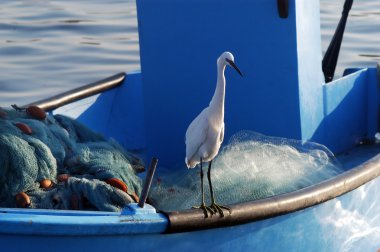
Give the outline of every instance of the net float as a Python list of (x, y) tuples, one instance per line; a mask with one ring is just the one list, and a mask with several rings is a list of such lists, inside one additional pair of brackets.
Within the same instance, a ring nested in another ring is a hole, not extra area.
[(51, 180), (48, 179), (44, 179), (39, 182), (40, 183), (40, 187), (46, 189), (52, 187), (53, 183)]
[(46, 112), (39, 107), (35, 105), (31, 105), (26, 108), (26, 113), (30, 116), (36, 119), (40, 120), (44, 120), (46, 117)]
[(120, 180), (116, 178), (109, 178), (111, 179), (107, 179), (106, 182), (108, 184), (125, 192), (127, 192), (127, 188), (128, 189), (125, 183)]
[(27, 124), (23, 123), (20, 123), (21, 122), (13, 124), (18, 128), (24, 133), (30, 135), (34, 132), (32, 130)]
[(17, 207), (23, 208), (27, 208), (28, 207), (31, 205), (31, 201), (29, 196), (24, 192), (22, 192), (18, 193), (15, 197), (16, 199), (16, 203)]

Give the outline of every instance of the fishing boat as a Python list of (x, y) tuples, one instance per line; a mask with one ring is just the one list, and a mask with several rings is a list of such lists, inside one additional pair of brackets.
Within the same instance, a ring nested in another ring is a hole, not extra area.
[(375, 136), (379, 129), (379, 68), (347, 69), (341, 78), (332, 79), (331, 73), (322, 69), (319, 0), (242, 1), (222, 0), (216, 5), (215, 1), (139, 0), (137, 4), (142, 72), (120, 73), (94, 83), (33, 103), (51, 114), (62, 114), (72, 117), (105, 136), (114, 138), (128, 150), (134, 150), (148, 157), (157, 156), (161, 165), (169, 167), (184, 160), (184, 134), (190, 121), (208, 101), (213, 88), (215, 59), (222, 51), (231, 50), (245, 75), (243, 79), (230, 75), (226, 102), (226, 138), (240, 130), (253, 130), (268, 135), (312, 141), (325, 145), (334, 152), (344, 167), (344, 172), (332, 178), (299, 190), (267, 198), (230, 205), (231, 215), (206, 217), (201, 209), (162, 212), (147, 203), (142, 207), (132, 203), (119, 212), (0, 208), (0, 242), (2, 251), (34, 251), (44, 249), (52, 251), (192, 251), (196, 249), (219, 251), (349, 251), (353, 250), (372, 251), (379, 249), (380, 206), (378, 199), (380, 188), (380, 147)]

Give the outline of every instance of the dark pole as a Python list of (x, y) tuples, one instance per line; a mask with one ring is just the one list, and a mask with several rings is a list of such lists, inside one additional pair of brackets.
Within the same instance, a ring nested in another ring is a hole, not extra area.
[(332, 81), (334, 76), (335, 69), (336, 67), (340, 49), (347, 20), (349, 12), (353, 3), (353, 0), (346, 0), (344, 6), (341, 19), (340, 20), (333, 37), (322, 61), (322, 69), (324, 74), (325, 80), (326, 83)]
[(145, 181), (140, 198), (138, 205), (139, 207), (143, 208), (148, 195), (149, 191), (152, 181), (155, 171), (158, 161), (158, 159), (154, 157), (153, 157), (150, 164), (149, 169), (147, 172), (146, 178)]

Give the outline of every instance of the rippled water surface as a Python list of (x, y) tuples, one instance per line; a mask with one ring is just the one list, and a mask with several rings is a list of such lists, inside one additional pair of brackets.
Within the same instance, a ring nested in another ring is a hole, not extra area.
[[(347, 21), (346, 28), (336, 71), (336, 75), (340, 76), (345, 68), (352, 67), (375, 66), (380, 62), (380, 0), (354, 0), (354, 2)], [(323, 54), (326, 50), (340, 18), (344, 0), (321, 0), (321, 14), (322, 42)]]
[(96, 1), (82, 0), (78, 1), (56, 0), (28, 0), (22, 1), (2, 0), (0, 7), (0, 105), (8, 105), (14, 103), (24, 104), (50, 95), (101, 79), (118, 72), (135, 70), (139, 70), (139, 51), (135, 2), (126, 0)]
[[(90, 0), (69, 1), (65, 0), (1, 0), (0, 10), (0, 106), (8, 106), (14, 103), (23, 104), (85, 84), (98, 80), (118, 72), (138, 70), (140, 66), (135, 1), (131, 0), (112, 0), (108, 1)], [(363, 0), (355, 2), (348, 21), (337, 71), (338, 76), (346, 67), (365, 66), (374, 66), (380, 59), (380, 0)], [(321, 7), (322, 45), (324, 52), (340, 17), (343, 1), (321, 0)]]

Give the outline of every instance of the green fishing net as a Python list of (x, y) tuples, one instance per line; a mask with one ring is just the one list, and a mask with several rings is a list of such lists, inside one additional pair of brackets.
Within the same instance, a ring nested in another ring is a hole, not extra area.
[[(136, 158), (126, 151), (112, 139), (108, 140), (74, 120), (62, 115), (49, 115), (43, 120), (34, 119), (23, 111), (1, 109), (0, 118), (0, 207), (17, 207), (16, 195), (21, 192), (26, 193), (30, 198), (31, 203), (29, 207), (51, 209), (71, 209), (113, 211), (118, 211), (127, 204), (135, 201), (141, 190), (141, 182), (137, 174), (137, 167), (141, 167), (141, 163), (136, 162)], [(115, 178), (123, 182), (127, 188), (125, 192), (106, 183), (110, 178)], [(41, 188), (39, 183), (44, 180), (49, 180), (53, 182), (53, 186), (46, 188)], [(25, 130), (20, 129), (19, 124), (27, 125), (32, 131), (31, 135)], [(60, 181), (56, 177), (62, 174), (68, 174), (67, 179)]]
[[(249, 131), (241, 131), (234, 135), (212, 163), (211, 178), (217, 203), (224, 205), (256, 200), (297, 190), (314, 184), (335, 176), (344, 170), (331, 152), (325, 147), (316, 143), (268, 136)], [(150, 197), (153, 204), (160, 210), (171, 211), (186, 209), (201, 204), (200, 168), (188, 169), (184, 166), (179, 169), (165, 169), (160, 167), (160, 173), (153, 182)], [(206, 175), (208, 167), (207, 163), (203, 165), (206, 204), (210, 204), (209, 188)]]

